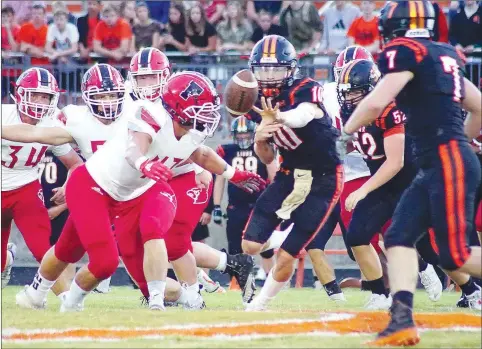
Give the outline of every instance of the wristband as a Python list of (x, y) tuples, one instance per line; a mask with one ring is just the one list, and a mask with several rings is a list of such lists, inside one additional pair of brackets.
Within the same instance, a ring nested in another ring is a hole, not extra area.
[(235, 169), (231, 166), (227, 164), (226, 165), (225, 170), (222, 174), (223, 177), (229, 180), (232, 179), (235, 173)]
[(140, 157), (136, 160), (134, 164), (135, 168), (139, 171), (141, 171), (140, 168), (143, 163), (149, 159), (145, 156), (142, 156)]

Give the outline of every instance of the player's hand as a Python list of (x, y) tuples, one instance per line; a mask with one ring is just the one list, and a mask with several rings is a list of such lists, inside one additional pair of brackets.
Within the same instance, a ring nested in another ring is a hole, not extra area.
[(265, 97), (261, 97), (261, 105), (262, 109), (260, 109), (255, 106), (252, 107), (253, 110), (261, 116), (263, 120), (270, 121), (272, 122), (277, 120), (279, 117), (280, 110), (279, 109), (279, 103), (277, 103), (273, 108), (272, 103), (272, 98), (270, 98), (266, 99)]
[(255, 133), (255, 137), (254, 141), (257, 142), (265, 142), (272, 138), (274, 133), (278, 130), (283, 126), (282, 124), (270, 122), (271, 123), (265, 123), (263, 120), (258, 126), (256, 129)]
[(336, 149), (339, 157), (342, 161), (346, 156), (347, 152), (347, 144), (355, 139), (354, 135), (350, 135), (346, 133), (342, 130), (340, 135), (336, 142)]
[(211, 181), (212, 181), (212, 174), (208, 171), (204, 170), (204, 171), (195, 175), (195, 180), (196, 184), (199, 189), (208, 189)]
[(64, 203), (63, 205), (54, 206), (48, 209), (48, 213), (49, 217), (50, 220), (54, 220), (57, 217), (64, 211), (68, 208), (67, 207)]
[(55, 203), (57, 205), (61, 205), (66, 203), (65, 196), (65, 191), (64, 187), (60, 187), (52, 189), (52, 191), (54, 194), (50, 200), (50, 201)]
[(171, 170), (166, 166), (159, 160), (154, 161), (148, 159), (141, 164), (139, 168), (140, 172), (141, 172), (147, 177), (156, 181), (167, 181), (171, 180), (173, 175)]
[(214, 205), (214, 208), (212, 214), (213, 220), (215, 224), (221, 225), (222, 223), (222, 216), (223, 216), (221, 208), (219, 205)]
[(257, 192), (263, 190), (266, 186), (265, 180), (261, 178), (258, 174), (252, 172), (246, 171), (242, 171), (236, 170), (234, 176), (230, 180), (231, 183), (244, 190), (250, 193)]
[(348, 212), (350, 212), (355, 209), (355, 208), (359, 201), (363, 200), (367, 195), (368, 194), (364, 188), (362, 187), (355, 191), (350, 194), (345, 201), (345, 207)]
[(201, 225), (208, 225), (210, 223), (211, 219), (211, 214), (204, 212), (201, 217), (199, 223), (200, 221)]

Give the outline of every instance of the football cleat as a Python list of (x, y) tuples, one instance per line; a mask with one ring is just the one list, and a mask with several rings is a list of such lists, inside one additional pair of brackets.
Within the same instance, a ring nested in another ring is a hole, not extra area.
[(214, 282), (204, 270), (200, 268), (198, 268), (197, 278), (200, 285), (202, 285), (202, 289), (208, 293), (226, 293), (226, 290), (222, 287), (220, 286), (219, 282)]
[(420, 337), (412, 316), (412, 309), (405, 305), (399, 302), (395, 302), (390, 308), (391, 319), (387, 328), (378, 334), (375, 340), (367, 343), (368, 345), (377, 346), (413, 346), (420, 342)]
[(443, 287), (441, 282), (439, 278), (432, 265), (429, 263), (425, 271), (419, 272), (419, 277), (420, 275), (421, 282), (425, 289), (428, 294), (429, 299), (434, 302), (438, 301), (442, 295)]
[(80, 312), (84, 310), (84, 302), (85, 298), (82, 302), (75, 304), (69, 304), (66, 300), (67, 297), (62, 300), (61, 301), (60, 313), (71, 312)]
[(44, 309), (46, 308), (47, 300), (45, 299), (39, 302), (35, 301), (28, 293), (28, 291), (29, 285), (25, 285), (24, 289), (17, 293), (16, 296), (16, 303), (19, 307), (23, 308), (34, 309)]
[(13, 243), (8, 243), (7, 246), (7, 253), (9, 253), (11, 258), (10, 258), (8, 263), (5, 268), (5, 269), (1, 274), (1, 287), (2, 289), (6, 287), (7, 286), (9, 282), (11, 277), (11, 273), (13, 265), (15, 259), (16, 249), (16, 245)]
[(388, 297), (382, 294), (376, 294), (372, 293), (368, 301), (365, 306), (366, 311), (367, 310), (387, 310), (391, 307), (392, 303), (392, 297), (389, 295)]
[(267, 275), (263, 268), (260, 267), (257, 272), (255, 278), (255, 280), (259, 281), (263, 281), (266, 280)]
[(341, 293), (336, 293), (329, 295), (330, 300), (337, 302), (345, 302), (346, 300), (346, 299), (343, 292), (339, 292)]
[(102, 280), (93, 291), (97, 293), (105, 294), (109, 292), (110, 291), (110, 287), (111, 277), (108, 278), (103, 280)]
[(246, 283), (246, 285), (242, 290), (242, 296), (243, 304), (247, 304), (251, 302), (252, 301), (255, 294), (256, 288), (255, 282), (255, 278), (253, 274), (249, 274), (248, 279)]
[(165, 310), (164, 302), (164, 298), (162, 294), (160, 293), (155, 293), (157, 294), (150, 295), (148, 305), (150, 310), (162, 311)]
[(253, 276), (251, 275), (254, 267), (254, 262), (253, 257), (245, 254), (241, 254), (231, 255), (227, 254), (227, 265), (225, 271), (227, 273), (231, 276), (235, 277), (240, 287), (243, 292), (243, 301), (248, 302), (247, 300), (252, 292), (254, 293), (255, 287), (255, 281)]
[(247, 312), (266, 311), (267, 309), (268, 304), (271, 299), (258, 297), (255, 297), (250, 303), (246, 304), (246, 308), (245, 311)]
[(481, 311), (482, 309), (481, 292), (481, 288), (477, 285), (475, 286), (479, 289), (478, 290), (469, 295), (466, 295), (466, 297), (468, 304), (469, 308), (474, 310)]

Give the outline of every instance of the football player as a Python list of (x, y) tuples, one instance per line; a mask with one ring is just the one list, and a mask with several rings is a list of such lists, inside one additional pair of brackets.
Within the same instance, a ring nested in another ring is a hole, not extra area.
[(282, 36), (270, 35), (260, 40), (254, 47), (250, 55), (249, 65), (259, 84), (261, 98), (248, 116), (259, 124), (255, 136), (255, 152), (266, 165), (275, 159), (274, 143), (284, 159), (274, 180), (257, 201), (247, 225), (242, 243), (243, 251), (252, 255), (257, 254), (267, 248), (266, 244), (272, 233), (281, 221), (291, 219), (294, 223), (293, 228), (279, 248), (275, 265), (269, 274), (261, 291), (247, 306), (248, 311), (265, 309), (269, 301), (281, 290), (292, 275), (294, 262), (300, 253), (320, 231), (338, 202), (343, 186), (343, 170), (335, 145), (338, 132), (327, 115), (322, 103), (324, 88), (310, 78), (298, 78), (295, 74), (298, 68), (297, 54), (292, 44)]
[[(412, 314), (417, 266), (417, 256), (413, 245), (422, 233), (432, 226), (439, 252), (441, 265), (445, 270), (460, 271), (474, 276), (481, 277), (481, 247), (468, 247), (467, 236), (473, 225), (475, 194), (481, 178), (479, 163), (467, 140), (479, 135), (481, 122), (481, 93), (469, 80), (463, 77), (463, 63), (456, 50), (452, 46), (431, 41), (435, 13), (432, 4), (427, 1), (398, 1), (386, 3), (379, 20), (381, 32), (385, 45), (379, 59), (379, 67), (383, 77), (370, 94), (362, 100), (344, 127), (341, 140), (349, 139), (353, 133), (375, 121), (389, 103), (396, 100), (397, 106), (407, 115), (406, 128), (412, 139), (414, 154), (418, 172), (408, 189), (404, 193), (395, 211), (392, 223), (385, 236), (390, 286), (393, 298), (390, 323), (371, 344), (378, 345), (413, 345), (421, 341)], [(475, 287), (467, 299), (480, 298), (480, 289)], [(469, 112), (464, 126), (462, 107)]]
[[(231, 132), (233, 139), (233, 143), (218, 146), (216, 150), (218, 154), (228, 163), (236, 168), (258, 173), (263, 179), (272, 181), (278, 168), (278, 162), (274, 161), (268, 165), (264, 165), (254, 151), (254, 136), (256, 127), (256, 123), (248, 119), (244, 116), (240, 116), (233, 120), (231, 126)], [(242, 252), (241, 246), (242, 234), (248, 220), (249, 216), (260, 193), (248, 193), (240, 189), (233, 184), (229, 184), (227, 192), (228, 196), (227, 217), (226, 231), (228, 244), (228, 250), (230, 254), (237, 254)], [(213, 194), (214, 198), (214, 202), (213, 219), (216, 224), (221, 224), (222, 220), (222, 211), (220, 206), (224, 192), (226, 180), (221, 177), (217, 177), (215, 181)], [(262, 268), (267, 275), (274, 263), (273, 258), (274, 253), (272, 249), (261, 253), (262, 262)]]
[[(69, 145), (53, 146), (40, 142), (21, 143), (5, 139), (2, 133), (2, 254), (1, 267), (5, 277), (9, 277), (9, 270), (5, 270), (7, 266), (7, 255), (10, 256), (8, 266), (10, 270), (13, 260), (12, 246), (7, 254), (7, 246), (11, 228), (12, 220), (15, 222), (27, 245), (37, 261), (41, 261), (43, 257), (50, 247), (50, 238), (51, 232), (49, 216), (43, 200), (43, 193), (38, 178), (38, 167), (45, 155), (46, 151), (50, 149), (69, 170), (82, 163), (81, 159)], [(57, 105), (60, 94), (56, 79), (50, 72), (42, 68), (29, 68), (17, 79), (13, 98), (16, 105), (2, 105), (2, 125), (30, 125), (36, 129), (48, 129), (59, 124), (53, 117), (58, 112)], [(62, 203), (63, 189), (59, 189), (53, 197), (54, 201)], [(60, 288), (66, 287), (60, 284)]]

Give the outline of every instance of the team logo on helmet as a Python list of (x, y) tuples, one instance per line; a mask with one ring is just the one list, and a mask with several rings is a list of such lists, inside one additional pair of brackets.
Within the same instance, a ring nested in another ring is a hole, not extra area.
[(200, 96), (204, 91), (205, 90), (194, 81), (191, 81), (187, 87), (187, 88), (182, 91), (180, 95), (186, 102), (190, 96), (195, 96), (193, 97)]
[(195, 187), (196, 188), (189, 189), (186, 193), (189, 197), (193, 199), (193, 203), (196, 204), (203, 204), (207, 202), (208, 198), (207, 191), (203, 189)]

